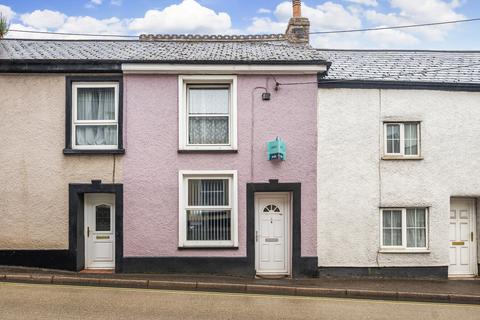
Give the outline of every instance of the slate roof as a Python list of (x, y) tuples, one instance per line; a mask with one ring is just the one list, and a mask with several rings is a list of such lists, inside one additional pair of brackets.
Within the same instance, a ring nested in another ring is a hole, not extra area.
[(321, 80), (334, 81), (342, 80), (355, 81), (389, 81), (404, 82), (449, 83), (480, 84), (480, 51), (419, 51), (397, 50), (328, 50), (318, 49), (319, 53), (328, 61), (332, 63), (327, 75)]
[(57, 61), (87, 61), (146, 62), (193, 63), (261, 63), (318, 64), (325, 63), (321, 53), (309, 46), (303, 45), (293, 45), (282, 39), (268, 38), (261, 40), (226, 40), (222, 38), (217, 41), (213, 40), (206, 41), (202, 40), (191, 41), (187, 39), (156, 41), (124, 40), (30, 40), (8, 39), (0, 40), (0, 62), (7, 60), (11, 62), (22, 60), (41, 60), (46, 62)]
[[(36, 71), (29, 66), (34, 63), (58, 64), (71, 62), (104, 64), (115, 63), (119, 71), (121, 62), (191, 63), (246, 64), (316, 64), (331, 63), (328, 73), (319, 79), (321, 83), (334, 85), (339, 82), (393, 82), (446, 84), (451, 83), (480, 86), (480, 51), (362, 50), (339, 50), (315, 49), (310, 46), (288, 43), (283, 35), (241, 36), (187, 36), (165, 35), (161, 36), (145, 35), (143, 40), (41, 40), (7, 39), (0, 40), (0, 69), (7, 64), (24, 64), (24, 70)], [(105, 66), (105, 71), (112, 70), (113, 66)]]

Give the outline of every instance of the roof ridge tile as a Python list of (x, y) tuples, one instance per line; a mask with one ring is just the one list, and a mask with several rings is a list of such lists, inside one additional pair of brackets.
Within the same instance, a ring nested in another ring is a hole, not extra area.
[(227, 42), (240, 41), (285, 41), (286, 39), (285, 34), (272, 34), (250, 35), (210, 35), (188, 34), (142, 34), (139, 36), (139, 40), (144, 41), (203, 41), (201, 42), (210, 41), (223, 41)]

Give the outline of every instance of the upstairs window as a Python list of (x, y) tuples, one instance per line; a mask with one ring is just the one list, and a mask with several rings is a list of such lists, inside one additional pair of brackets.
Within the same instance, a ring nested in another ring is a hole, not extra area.
[(67, 135), (65, 153), (123, 153), (122, 138), (122, 112), (121, 89), (121, 77), (99, 77), (98, 81), (83, 77), (67, 77)]
[(96, 84), (90, 83), (86, 84), (78, 83), (73, 86), (74, 90), (73, 97), (74, 101), (73, 116), (72, 145), (77, 149), (118, 149), (118, 84), (114, 83), (108, 83)]
[(188, 145), (230, 145), (229, 127), (230, 109), (230, 86), (216, 85), (187, 85), (188, 116)]
[(420, 157), (420, 124), (417, 122), (405, 122), (403, 123), (384, 123), (384, 129), (385, 133), (384, 140), (384, 145), (385, 149), (384, 152), (386, 156), (413, 157)]
[(233, 76), (180, 76), (180, 121), (179, 125), (180, 131), (180, 150), (236, 150), (236, 78)]

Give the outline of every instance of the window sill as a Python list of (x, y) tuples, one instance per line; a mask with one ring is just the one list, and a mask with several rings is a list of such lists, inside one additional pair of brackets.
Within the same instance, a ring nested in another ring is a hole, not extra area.
[(411, 249), (381, 249), (377, 252), (384, 254), (428, 254), (432, 252), (428, 249), (417, 249), (419, 250)]
[(380, 159), (385, 160), (417, 160), (422, 160), (425, 159), (421, 156), (403, 156), (385, 155)]
[(232, 153), (238, 153), (238, 150), (234, 149), (179, 149), (178, 152), (180, 154), (208, 154), (215, 153), (219, 154)]
[(68, 155), (87, 155), (91, 154), (95, 155), (102, 154), (125, 154), (125, 149), (76, 149), (66, 148), (64, 149), (63, 150), (63, 154)]
[(237, 246), (186, 246), (180, 247), (179, 245), (178, 250), (237, 250), (240, 248)]

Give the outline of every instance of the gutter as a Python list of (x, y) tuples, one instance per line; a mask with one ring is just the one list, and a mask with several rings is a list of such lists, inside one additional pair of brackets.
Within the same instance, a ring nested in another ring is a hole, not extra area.
[(234, 66), (240, 69), (263, 69), (282, 70), (282, 66), (286, 70), (302, 69), (317, 70), (321, 72), (325, 70), (329, 62), (322, 60), (290, 60), (278, 61), (274, 60), (258, 61), (213, 60), (208, 61), (200, 60), (191, 61), (187, 60), (154, 60), (150, 61), (140, 60), (90, 60), (86, 59), (80, 60), (56, 59), (0, 59), (0, 73), (61, 73), (76, 72), (109, 73), (121, 73), (123, 64), (131, 65), (134, 64), (141, 69), (146, 69), (150, 66), (157, 65), (170, 66), (170, 70), (175, 66), (183, 66), (191, 69), (195, 66), (206, 65), (212, 68), (217, 67), (221, 69), (230, 68)]
[(318, 79), (318, 89), (327, 88), (340, 88), (363, 89), (386, 89), (409, 90), (428, 90), (453, 91), (480, 92), (480, 83), (441, 82), (411, 81), (374, 80), (363, 80), (357, 79), (353, 80), (341, 79), (322, 79), (321, 74)]

